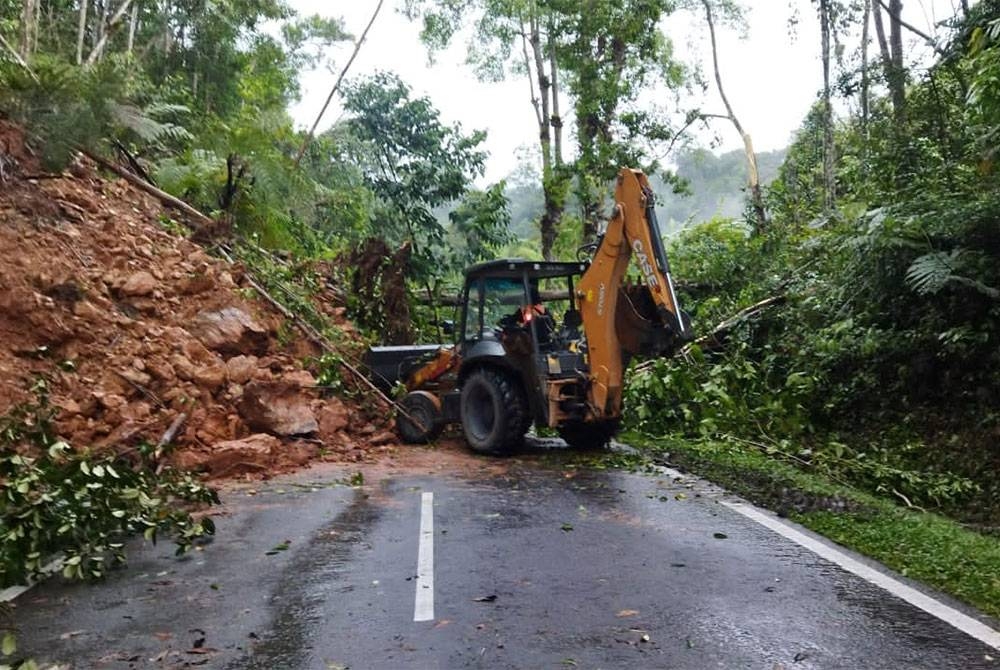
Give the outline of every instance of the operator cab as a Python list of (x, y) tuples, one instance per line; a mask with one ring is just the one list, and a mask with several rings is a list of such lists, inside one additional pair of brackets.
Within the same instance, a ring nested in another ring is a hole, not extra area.
[(579, 341), (581, 321), (574, 296), (574, 283), (589, 265), (584, 263), (546, 262), (512, 259), (482, 263), (469, 268), (466, 275), (458, 345), (466, 350), (483, 341), (500, 342), (509, 356), (537, 355), (567, 347), (572, 340)]

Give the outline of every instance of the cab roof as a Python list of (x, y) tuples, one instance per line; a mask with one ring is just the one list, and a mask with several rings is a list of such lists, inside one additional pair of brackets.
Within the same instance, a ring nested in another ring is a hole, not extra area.
[(582, 262), (557, 262), (537, 261), (522, 259), (501, 259), (480, 263), (467, 268), (465, 273), (467, 281), (483, 277), (519, 279), (525, 274), (530, 278), (542, 279), (582, 274), (587, 268), (590, 263)]

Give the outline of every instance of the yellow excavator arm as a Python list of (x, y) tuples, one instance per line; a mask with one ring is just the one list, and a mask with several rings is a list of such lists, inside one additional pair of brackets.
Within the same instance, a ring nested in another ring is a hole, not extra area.
[[(624, 370), (628, 354), (669, 355), (680, 344), (691, 339), (688, 324), (679, 306), (654, 209), (654, 197), (646, 175), (639, 170), (623, 168), (618, 175), (615, 197), (615, 208), (592, 262), (577, 285), (576, 297), (584, 328), (591, 379), (588, 397), (592, 421), (620, 416)], [(630, 258), (634, 258), (642, 280), (642, 285), (625, 291), (623, 285)]]

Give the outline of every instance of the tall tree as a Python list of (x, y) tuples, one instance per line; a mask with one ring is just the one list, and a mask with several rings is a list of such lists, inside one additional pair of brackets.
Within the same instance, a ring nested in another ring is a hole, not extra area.
[(753, 230), (756, 235), (764, 232), (767, 226), (767, 220), (760, 183), (756, 152), (754, 150), (751, 137), (744, 129), (734, 111), (724, 90), (720, 69), (714, 19), (710, 0), (702, 0), (709, 30), (715, 79), (719, 93), (725, 107), (727, 117), (743, 140), (748, 170), (748, 183), (751, 205), (754, 213)]
[(828, 214), (834, 210), (836, 201), (835, 146), (834, 141), (832, 94), (831, 89), (831, 38), (834, 22), (832, 0), (818, 0), (818, 9), (821, 28), (821, 56), (823, 67), (823, 161), (824, 199), (825, 208)]
[[(906, 94), (905, 90), (907, 74), (904, 62), (902, 38), (902, 0), (889, 0), (887, 7), (879, 0), (873, 0), (872, 13), (886, 80), (890, 92), (897, 128), (901, 127), (906, 118)], [(887, 10), (889, 21), (889, 32), (887, 37), (883, 15), (883, 10)]]
[(441, 272), (441, 255), (448, 252), (444, 244), (446, 232), (432, 210), (464, 197), (474, 179), (483, 174), (486, 155), (479, 147), (486, 137), (480, 130), (466, 136), (459, 126), (444, 126), (437, 110), (426, 97), (413, 98), (409, 87), (393, 74), (383, 72), (344, 87), (344, 108), (351, 115), (346, 125), (350, 133), (358, 142), (354, 147), (355, 159), (361, 166), (367, 184), (378, 200), (374, 215), (373, 227), (384, 240), (397, 245), (408, 242), (413, 250), (412, 263), (417, 277), (424, 281)]
[(539, 223), (543, 258), (552, 259), (554, 245), (566, 203), (569, 176), (563, 166), (563, 120), (560, 113), (560, 67), (556, 51), (557, 30), (551, 0), (474, 0), (463, 4), (448, 0), (408, 0), (407, 11), (411, 18), (420, 18), (423, 23), (422, 38), (433, 53), (450, 43), (460, 26), (471, 17), (476, 29), (469, 43), (468, 60), (480, 78), (487, 81), (495, 81), (513, 74), (526, 78), (537, 125), (544, 207)]
[(636, 106), (639, 94), (655, 81), (676, 88), (683, 79), (684, 72), (673, 57), (671, 44), (659, 29), (661, 21), (676, 9), (673, 0), (587, 0), (581, 3), (570, 0), (551, 0), (561, 36), (558, 52), (574, 102), (578, 154), (575, 166), (577, 193), (582, 209), (582, 235), (584, 240), (593, 240), (604, 217), (604, 190), (622, 164), (646, 167), (649, 141), (672, 136), (668, 124), (649, 110)]

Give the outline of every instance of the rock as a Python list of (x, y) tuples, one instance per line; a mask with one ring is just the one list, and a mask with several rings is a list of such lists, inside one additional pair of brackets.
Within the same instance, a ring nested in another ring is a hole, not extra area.
[(207, 347), (225, 354), (239, 354), (243, 353), (264, 354), (268, 347), (268, 331), (243, 310), (235, 307), (228, 307), (218, 311), (202, 311), (196, 315), (190, 327), (191, 334)]
[(210, 452), (189, 450), (179, 450), (172, 454), (171, 461), (175, 467), (185, 470), (206, 470), (214, 476), (233, 476), (248, 472), (257, 473), (269, 470), (268, 464), (272, 463), (275, 456), (281, 448), (281, 442), (275, 437), (265, 434), (254, 434), (245, 438), (214, 443)]
[(227, 367), (223, 364), (217, 364), (204, 367), (199, 367), (194, 370), (193, 381), (200, 386), (204, 387), (213, 392), (225, 384), (227, 375)]
[(229, 359), (226, 363), (229, 381), (236, 384), (245, 384), (253, 379), (257, 367), (258, 359), (254, 356), (239, 355)]
[(61, 410), (60, 414), (63, 416), (70, 416), (82, 414), (82, 408), (73, 398), (63, 398), (52, 402), (52, 404)]
[(158, 284), (155, 278), (148, 271), (139, 271), (129, 276), (121, 287), (120, 291), (122, 295), (135, 297), (151, 295), (157, 288)]
[(368, 441), (371, 446), (380, 446), (396, 442), (397, 439), (394, 433), (390, 431), (383, 431), (371, 437)]
[(320, 432), (324, 437), (331, 436), (348, 427), (350, 416), (350, 411), (340, 399), (336, 398), (332, 398), (323, 404), (318, 413), (318, 419), (320, 428)]
[(253, 381), (244, 388), (243, 396), (238, 406), (240, 415), (251, 429), (258, 431), (284, 436), (305, 435), (314, 433), (320, 428), (310, 406), (310, 401), (295, 387), (286, 383)]
[(143, 401), (138, 401), (130, 404), (120, 409), (120, 416), (126, 421), (135, 422), (139, 422), (143, 421), (151, 416), (152, 410), (151, 406), (147, 403)]
[(91, 302), (84, 300), (74, 304), (73, 309), (73, 313), (77, 316), (85, 320), (93, 322), (105, 320), (106, 314), (97, 307)]
[(253, 454), (269, 454), (276, 450), (281, 448), (281, 440), (272, 435), (267, 435), (263, 433), (254, 433), (254, 434), (241, 440), (230, 440), (226, 442), (218, 442), (215, 446), (215, 450), (219, 452), (230, 451), (242, 451)]
[(296, 387), (310, 389), (316, 387), (316, 380), (307, 370), (297, 370), (296, 371), (284, 374), (280, 380)]
[(152, 379), (150, 375), (135, 368), (129, 367), (119, 372), (120, 376), (129, 381), (140, 386), (148, 386)]
[(196, 371), (194, 364), (184, 356), (179, 354), (171, 357), (170, 361), (170, 365), (177, 377), (183, 380), (189, 381), (193, 379)]
[(127, 404), (127, 400), (123, 396), (116, 394), (112, 394), (101, 392), (94, 392), (93, 395), (105, 409), (114, 409), (119, 408)]
[(215, 280), (212, 275), (203, 273), (197, 273), (185, 278), (181, 284), (179, 290), (181, 294), (188, 295), (194, 295), (206, 292), (215, 289)]

